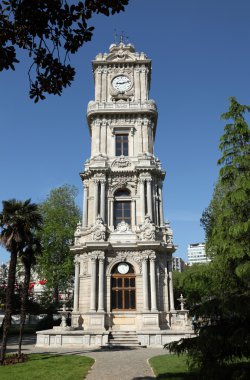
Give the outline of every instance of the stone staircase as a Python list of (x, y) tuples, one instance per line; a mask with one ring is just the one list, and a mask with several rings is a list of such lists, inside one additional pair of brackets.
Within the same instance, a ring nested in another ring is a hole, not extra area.
[(115, 347), (132, 347), (136, 348), (138, 347), (142, 347), (138, 340), (138, 339), (137, 335), (135, 331), (112, 331), (109, 335), (108, 343), (107, 343), (106, 347), (112, 348)]

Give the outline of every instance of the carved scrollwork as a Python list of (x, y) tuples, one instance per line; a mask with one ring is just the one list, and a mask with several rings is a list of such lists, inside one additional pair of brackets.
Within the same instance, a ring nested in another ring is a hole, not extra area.
[(113, 161), (112, 166), (113, 167), (123, 168), (131, 166), (131, 161), (127, 158), (125, 156), (121, 155), (119, 158)]

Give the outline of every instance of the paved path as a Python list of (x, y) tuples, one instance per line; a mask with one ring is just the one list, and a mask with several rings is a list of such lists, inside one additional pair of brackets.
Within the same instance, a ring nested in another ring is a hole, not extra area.
[[(51, 353), (74, 354), (89, 356), (95, 359), (95, 363), (87, 376), (86, 380), (153, 380), (155, 377), (148, 363), (148, 359), (154, 356), (166, 354), (166, 350), (159, 348), (140, 348), (134, 349), (130, 348), (126, 349), (83, 349), (49, 348), (38, 348), (34, 347), (36, 338), (33, 336), (25, 336), (23, 344), (23, 353)], [(11, 337), (8, 346), (8, 352), (16, 352), (17, 345), (16, 342), (17, 337)]]
[(151, 357), (167, 353), (162, 349), (137, 348), (139, 349), (108, 350), (93, 352), (89, 352), (88, 355), (96, 360), (96, 361), (86, 379), (87, 380), (133, 380), (146, 379), (144, 380), (156, 379), (147, 361)]

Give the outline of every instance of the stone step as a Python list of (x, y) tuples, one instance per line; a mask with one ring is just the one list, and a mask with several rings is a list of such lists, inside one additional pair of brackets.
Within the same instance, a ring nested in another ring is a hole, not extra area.
[(117, 347), (141, 347), (140, 342), (139, 344), (138, 338), (136, 332), (132, 331), (112, 331), (112, 332), (109, 336), (109, 340), (107, 344), (108, 348)]

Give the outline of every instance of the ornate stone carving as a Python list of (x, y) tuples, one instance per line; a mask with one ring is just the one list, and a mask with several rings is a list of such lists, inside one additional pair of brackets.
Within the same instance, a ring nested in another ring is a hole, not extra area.
[(81, 225), (82, 227), (80, 220), (77, 224), (77, 226), (76, 230), (74, 234), (74, 245), (80, 245), (81, 243), (80, 244), (81, 230)]
[(123, 155), (118, 158), (119, 159), (114, 160), (111, 166), (115, 168), (115, 167), (120, 168), (125, 168), (131, 166), (131, 161)]
[(124, 221), (120, 221), (122, 222), (118, 224), (116, 229), (115, 232), (118, 233), (130, 233), (131, 231), (129, 224)]
[(88, 263), (87, 261), (83, 261), (81, 264), (81, 275), (83, 275), (87, 274), (88, 270)]
[(96, 219), (96, 223), (95, 224), (92, 228), (91, 233), (92, 231), (92, 240), (97, 241), (104, 241), (106, 238), (106, 228), (102, 219), (99, 215)]
[(173, 231), (170, 227), (170, 224), (168, 220), (167, 219), (165, 223), (166, 235), (166, 243), (172, 245), (173, 243)]
[(91, 254), (92, 255), (96, 258), (101, 257), (103, 258), (104, 256), (104, 251), (100, 250), (94, 250), (96, 251), (92, 251)]
[(136, 262), (139, 268), (140, 274), (142, 271), (142, 265), (143, 255), (141, 252), (135, 251), (117, 251), (116, 254), (116, 258), (110, 261), (117, 261), (117, 259), (120, 261), (127, 261)]
[(145, 218), (144, 222), (141, 226), (140, 224), (140, 232), (141, 230), (140, 239), (143, 240), (155, 240), (156, 230), (155, 224), (151, 221), (151, 219), (149, 215), (146, 215)]
[(150, 255), (154, 255), (155, 253), (155, 251), (153, 250), (145, 250), (143, 251), (142, 252), (144, 258), (145, 256), (147, 259)]

